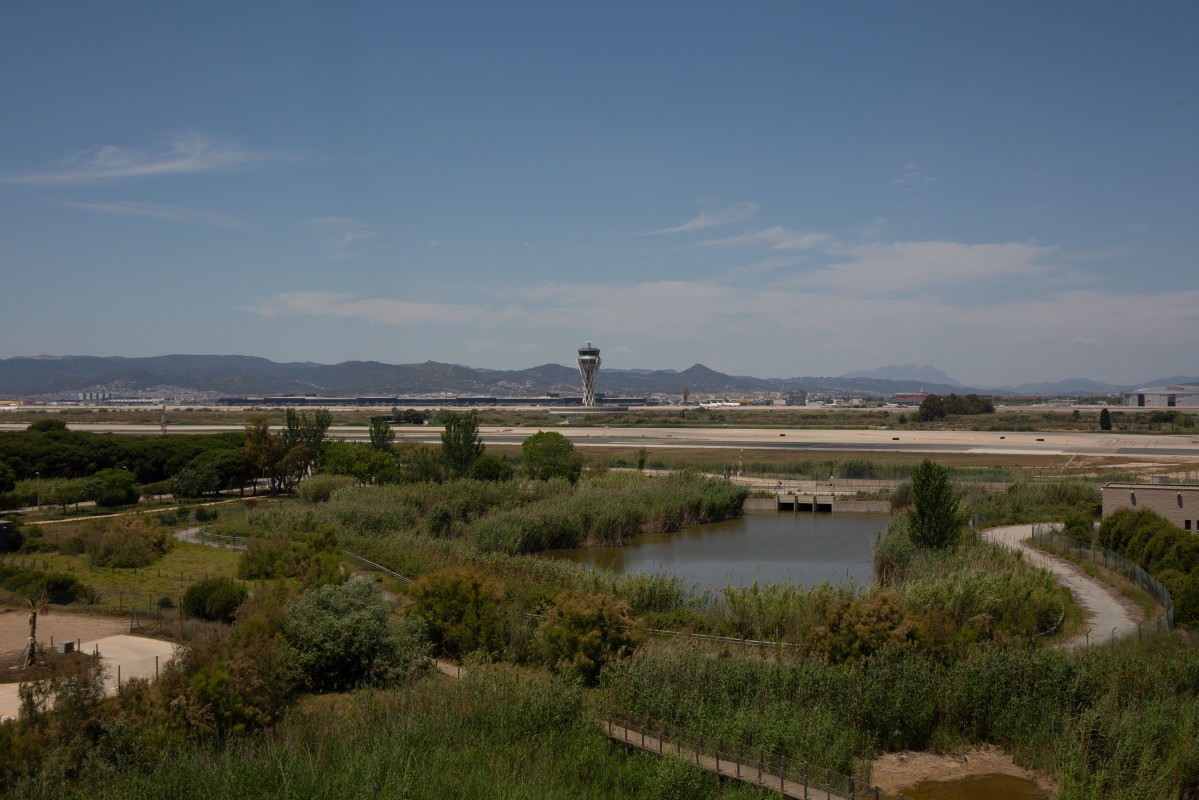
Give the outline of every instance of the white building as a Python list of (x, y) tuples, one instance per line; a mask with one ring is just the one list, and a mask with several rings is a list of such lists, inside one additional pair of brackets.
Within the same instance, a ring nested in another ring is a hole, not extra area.
[(1166, 410), (1172, 408), (1194, 409), (1199, 407), (1199, 386), (1191, 385), (1179, 385), (1175, 386), (1159, 386), (1142, 388), (1123, 393), (1123, 403), (1125, 407), (1143, 408), (1151, 410)]

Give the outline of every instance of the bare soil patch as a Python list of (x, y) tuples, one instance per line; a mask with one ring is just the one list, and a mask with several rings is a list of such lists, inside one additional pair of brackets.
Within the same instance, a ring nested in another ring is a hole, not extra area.
[[(104, 616), (64, 612), (54, 609), (48, 614), (39, 614), (37, 622), (37, 633), (39, 642), (48, 653), (51, 649), (51, 636), (54, 642), (71, 640), (92, 641), (112, 635), (129, 632), (129, 620)], [(29, 634), (29, 610), (18, 607), (0, 608), (0, 668), (9, 666), (26, 645)]]
[(927, 781), (948, 781), (979, 775), (1005, 775), (1031, 781), (1047, 793), (1055, 790), (1054, 784), (1048, 777), (1017, 765), (1007, 753), (992, 746), (956, 750), (947, 754), (909, 751), (885, 754), (872, 763), (872, 783), (890, 794), (897, 794), (901, 789)]

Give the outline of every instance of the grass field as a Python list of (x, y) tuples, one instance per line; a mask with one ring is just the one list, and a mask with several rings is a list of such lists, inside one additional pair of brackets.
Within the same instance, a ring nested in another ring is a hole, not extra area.
[[(13, 563), (34, 562), (48, 571), (70, 573), (99, 593), (97, 601), (88, 606), (101, 613), (128, 613), (131, 607), (149, 613), (161, 597), (169, 597), (177, 604), (181, 596), (193, 582), (213, 577), (234, 577), (241, 552), (178, 541), (159, 561), (148, 567), (138, 569), (92, 568), (84, 555), (65, 555), (58, 553), (37, 553), (23, 558), (18, 556)], [(5, 564), (13, 560), (13, 556), (5, 557)]]

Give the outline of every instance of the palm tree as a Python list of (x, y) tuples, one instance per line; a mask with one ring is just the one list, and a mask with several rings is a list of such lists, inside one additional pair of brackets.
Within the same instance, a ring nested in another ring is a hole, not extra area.
[(40, 659), (41, 666), (47, 665), (45, 655), (36, 638), (37, 617), (39, 613), (48, 614), (49, 599), (44, 592), (42, 596), (36, 600), (30, 598), (26, 600), (30, 610), (29, 620), (30, 632), (27, 644), (18, 659), (19, 666), (24, 669), (37, 665)]

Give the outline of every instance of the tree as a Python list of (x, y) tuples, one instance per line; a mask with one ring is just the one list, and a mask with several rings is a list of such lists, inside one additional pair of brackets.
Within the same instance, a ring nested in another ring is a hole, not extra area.
[(400, 627), (392, 624), (390, 606), (368, 579), (356, 578), (340, 585), (327, 584), (307, 591), (300, 601), (289, 606), (284, 633), (293, 655), (293, 661), (309, 688), (316, 690), (345, 690), (361, 683), (390, 683), (413, 674), (425, 666), (426, 641), (419, 625), (410, 620)]
[(582, 468), (582, 460), (574, 451), (573, 444), (564, 436), (556, 432), (542, 431), (526, 439), (522, 445), (522, 465), (525, 472), (531, 479), (546, 480), (556, 477), (564, 477), (574, 484), (578, 481)]
[(185, 499), (198, 498), (216, 491), (219, 487), (219, 481), (215, 469), (202, 465), (190, 466), (177, 473), (168, 482), (170, 492), (176, 499)]
[(280, 437), (271, 434), (268, 417), (261, 415), (250, 416), (245, 425), (245, 452), (248, 460), (255, 470), (256, 474), (268, 479), (272, 491), (278, 490), (274, 475), (278, 462), (283, 458), (283, 449)]
[(929, 394), (922, 401), (918, 411), (918, 417), (920, 421), (925, 422), (946, 418), (946, 411), (945, 404), (942, 398), (935, 394)]
[(1110, 431), (1112, 427), (1111, 415), (1108, 409), (1105, 408), (1101, 410), (1099, 417), (1099, 425), (1101, 430), (1106, 431)]
[(473, 411), (467, 414), (451, 413), (444, 417), (445, 429), (441, 435), (442, 446), (441, 455), (449, 473), (454, 477), (463, 477), (472, 463), (484, 453), (485, 448), (478, 435), (478, 415)]
[(296, 446), (302, 445), (306, 448), (307, 466), (310, 467), (320, 459), (328, 429), (333, 421), (330, 412), (326, 409), (317, 409), (311, 418), (304, 412), (297, 413), (294, 408), (288, 407), (285, 413), (285, 425), (281, 435), (284, 452), (290, 454)]
[(642, 447), (637, 452), (636, 464), (639, 471), (644, 470), (646, 464), (648, 459), (649, 453), (646, 448)]
[(467, 476), (473, 480), (499, 482), (511, 480), (513, 476), (513, 471), (500, 457), (490, 454), (484, 454), (473, 462), (467, 472)]
[(390, 452), (395, 438), (395, 434), (386, 418), (380, 416), (372, 418), (370, 429), (370, 443), (372, 448), (381, 452)]
[(500, 582), (473, 570), (452, 567), (422, 576), (412, 584), (409, 595), (414, 600), (414, 611), (426, 620), (430, 639), (434, 645), (440, 647), (454, 657), (478, 651), (495, 652), (501, 647), (504, 588)]
[(921, 547), (940, 548), (950, 543), (960, 524), (958, 516), (959, 497), (949, 482), (947, 469), (926, 458), (912, 471), (912, 503), (910, 535), (914, 543)]
[(546, 662), (556, 669), (570, 671), (589, 685), (596, 685), (603, 664), (627, 655), (632, 651), (635, 641), (630, 631), (629, 604), (610, 595), (591, 595), (576, 591), (567, 591), (557, 597), (541, 627), (543, 636), (541, 644), (542, 654)]

